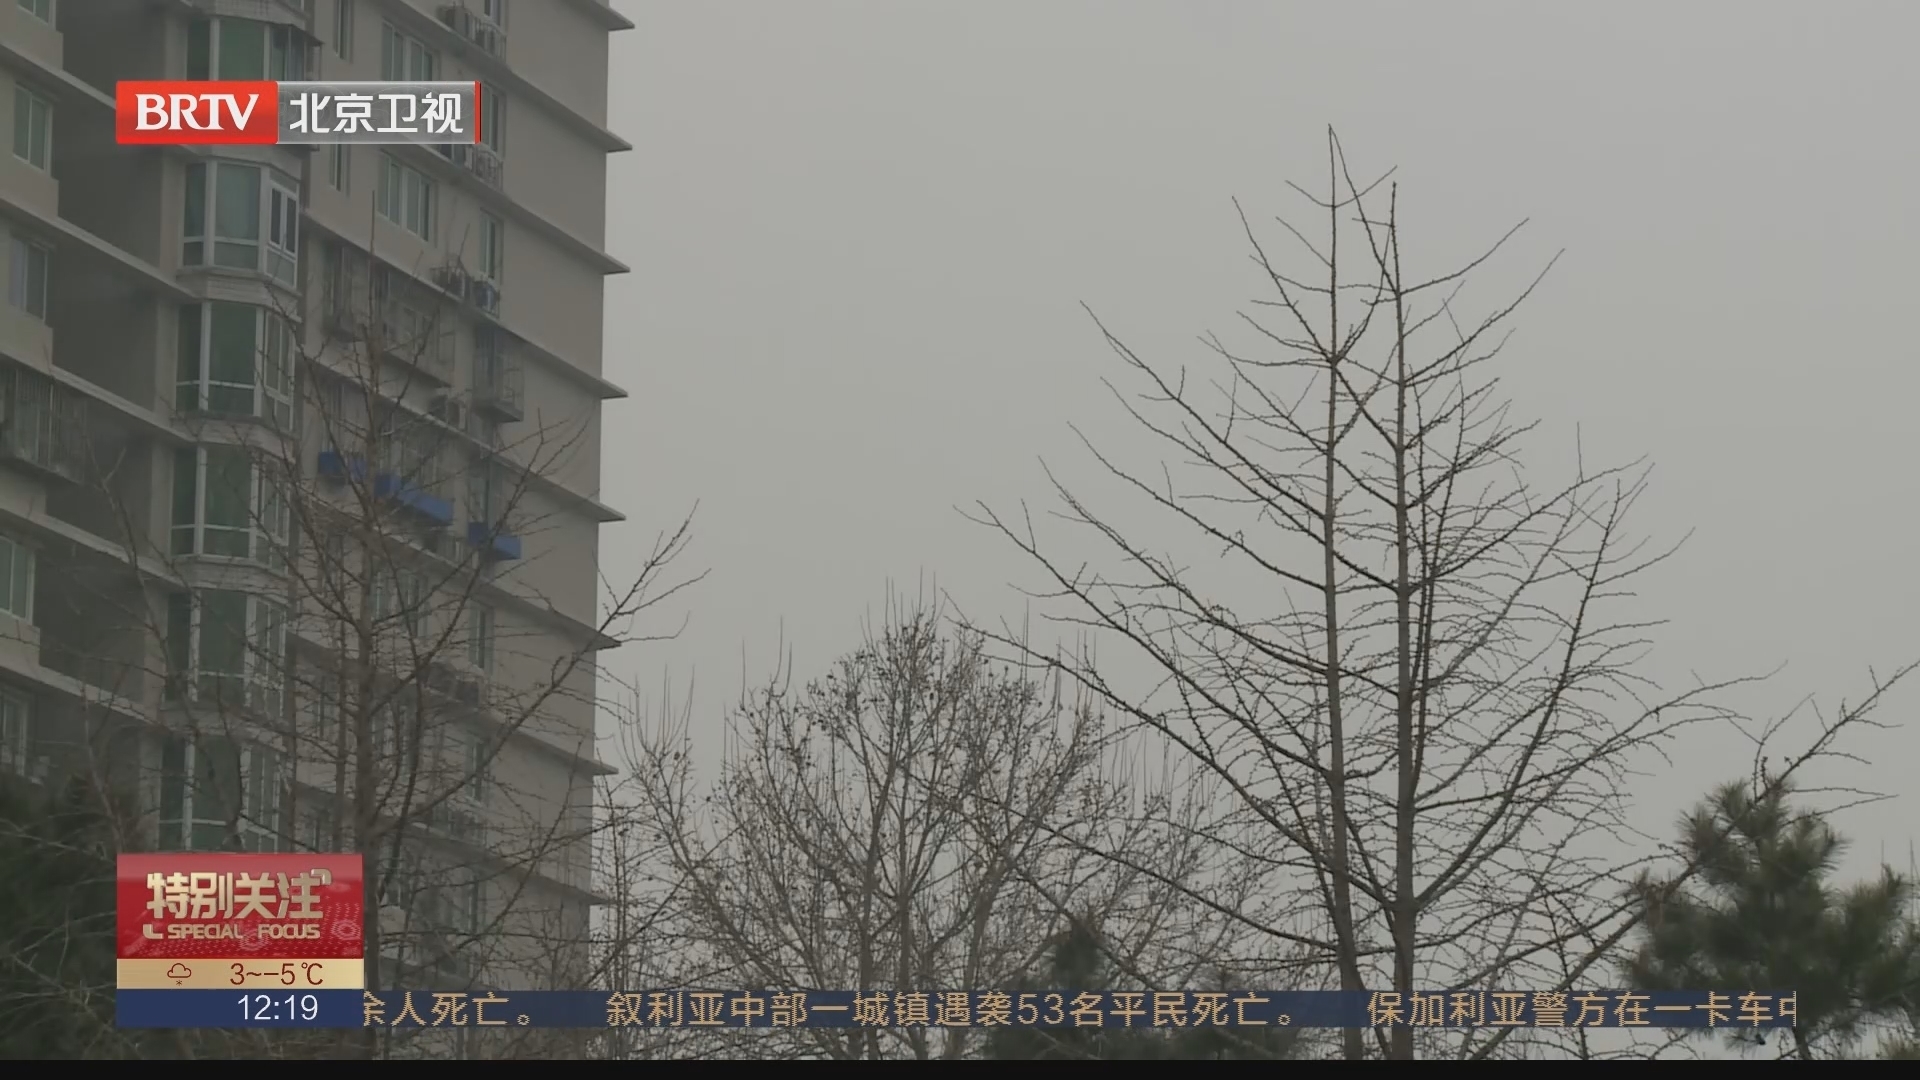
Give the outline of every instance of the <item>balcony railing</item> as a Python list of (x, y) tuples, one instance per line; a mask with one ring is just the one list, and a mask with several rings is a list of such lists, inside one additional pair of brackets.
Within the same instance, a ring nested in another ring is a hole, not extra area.
[(524, 372), (519, 362), (506, 355), (495, 337), (493, 344), (476, 355), (473, 376), (473, 403), (476, 408), (487, 410), (503, 420), (516, 421), (523, 419)]
[(86, 400), (38, 373), (24, 368), (10, 367), (0, 371), (0, 457), (73, 481), (85, 480), (88, 456)]
[(489, 55), (504, 58), (506, 49), (506, 30), (480, 12), (458, 3), (441, 4), (438, 12), (440, 20), (462, 38)]
[(504, 164), (501, 155), (491, 147), (478, 143), (436, 144), (435, 149), (444, 157), (465, 170), (488, 186), (497, 190), (504, 189)]
[(369, 347), (392, 359), (408, 364), (435, 381), (446, 384), (451, 382), (454, 368), (453, 336), (445, 322), (434, 312), (391, 297), (376, 304), (377, 318), (367, 311), (368, 300), (349, 291), (334, 294), (327, 311), (327, 327), (336, 334), (355, 339), (363, 339)]

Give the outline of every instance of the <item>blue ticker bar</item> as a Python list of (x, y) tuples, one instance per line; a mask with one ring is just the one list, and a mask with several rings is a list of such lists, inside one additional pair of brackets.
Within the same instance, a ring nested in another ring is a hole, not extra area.
[(116, 991), (118, 1026), (132, 1028), (420, 1028), (424, 1027), (651, 1028), (1075, 1027), (1090, 1028), (1248, 1028), (1507, 1027), (1552, 1028), (1627, 1027), (1765, 1029), (1794, 1027), (1798, 1000), (1792, 991), (1584, 992), (1484, 991), (1380, 992), (1305, 991), (1149, 992), (1103, 991), (972, 991), (938, 992), (651, 990), (643, 991), (387, 991), (331, 990), (273, 993), (194, 989), (141, 989)]

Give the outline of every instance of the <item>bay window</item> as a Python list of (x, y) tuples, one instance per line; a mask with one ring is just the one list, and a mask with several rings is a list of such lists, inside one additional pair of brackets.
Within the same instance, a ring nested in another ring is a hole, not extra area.
[(212, 266), (265, 273), (287, 286), (296, 284), (300, 202), (297, 182), (271, 169), (233, 162), (194, 163), (187, 167), (184, 195), (182, 262), (189, 266)]
[(286, 616), (284, 606), (272, 599), (231, 590), (204, 589), (169, 597), (167, 639), (169, 662), (177, 678), (170, 681), (169, 690), (199, 702), (247, 707), (277, 717), (281, 702), (280, 674), (285, 646)]
[(35, 585), (35, 550), (10, 536), (0, 533), (0, 611), (30, 624), (33, 617), (33, 596)]
[(278, 756), (269, 748), (222, 737), (175, 736), (164, 739), (161, 750), (159, 817), (159, 845), (162, 849), (201, 851), (234, 850), (268, 852), (280, 849), (285, 771)]
[(290, 523), (290, 505), (274, 471), (255, 462), (248, 448), (237, 446), (209, 446), (175, 451), (171, 553), (175, 555), (196, 555), (255, 560), (276, 569), (283, 568)]
[(176, 405), (183, 412), (252, 417), (269, 420), (284, 430), (291, 427), (293, 363), (296, 350), (296, 331), (279, 313), (250, 305), (226, 302), (212, 302), (181, 307), (176, 365)]
[(187, 50), (187, 77), (194, 80), (299, 81), (308, 79), (310, 40), (305, 33), (294, 27), (234, 18), (195, 19), (188, 27)]

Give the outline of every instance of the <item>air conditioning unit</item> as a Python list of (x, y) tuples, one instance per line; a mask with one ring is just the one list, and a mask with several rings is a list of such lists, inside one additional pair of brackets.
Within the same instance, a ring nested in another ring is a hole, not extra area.
[(477, 307), (489, 313), (497, 313), (500, 296), (499, 287), (490, 281), (475, 279), (471, 282), (470, 293), (471, 302)]
[(490, 147), (479, 144), (461, 144), (468, 147), (472, 152), (466, 160), (467, 169), (484, 183), (497, 189), (502, 188), (503, 168), (500, 155)]
[(451, 696), (458, 703), (477, 707), (483, 704), (486, 696), (484, 680), (480, 676), (464, 675), (455, 679)]
[(444, 265), (434, 269), (431, 276), (436, 285), (454, 294), (464, 294), (470, 291), (473, 280), (462, 267), (455, 265)]
[(468, 421), (468, 414), (464, 402), (448, 393), (435, 398), (429, 410), (434, 417), (455, 429), (464, 430)]

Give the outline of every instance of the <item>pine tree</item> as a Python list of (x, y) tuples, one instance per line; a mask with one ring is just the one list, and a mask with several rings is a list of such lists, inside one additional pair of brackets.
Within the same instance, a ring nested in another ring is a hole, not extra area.
[[(1874, 880), (1840, 887), (1830, 881), (1846, 842), (1818, 814), (1795, 809), (1784, 784), (1757, 796), (1745, 783), (1722, 786), (1683, 822), (1683, 849), (1700, 870), (1692, 889), (1644, 878), (1638, 887), (1648, 908), (1645, 941), (1627, 966), (1634, 987), (1650, 990), (1794, 991), (1797, 995), (1797, 1027), (1790, 1033), (1791, 1055), (1805, 1060), (1843, 1056), (1880, 1024), (1900, 1023), (1920, 1005), (1920, 937), (1906, 911), (1913, 883), (1885, 867)], [(1769, 1033), (1759, 1032), (1736, 1037), (1746, 1043), (1761, 1042)]]

